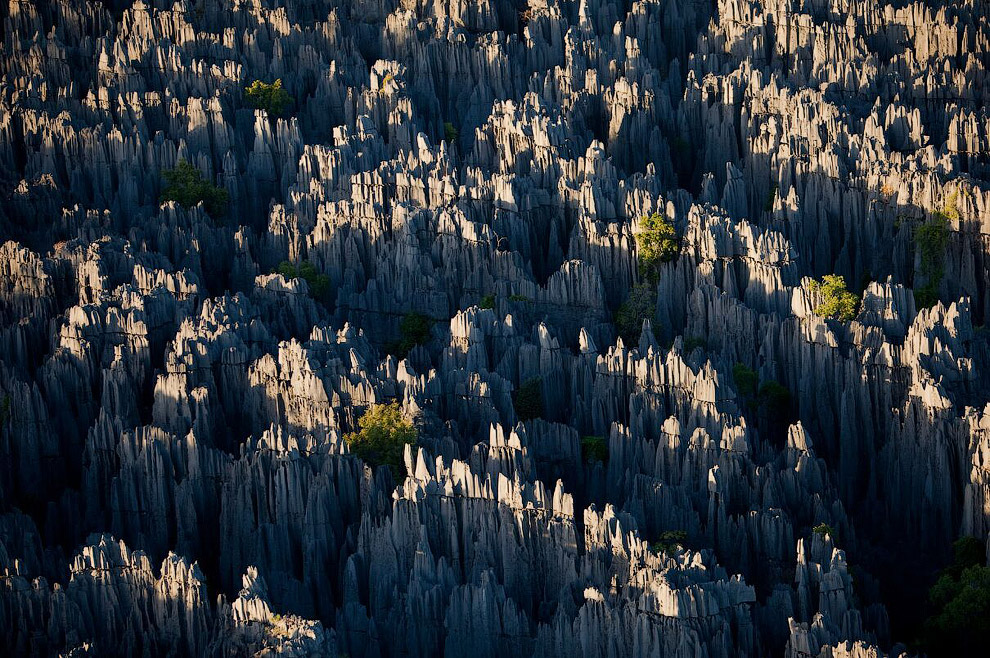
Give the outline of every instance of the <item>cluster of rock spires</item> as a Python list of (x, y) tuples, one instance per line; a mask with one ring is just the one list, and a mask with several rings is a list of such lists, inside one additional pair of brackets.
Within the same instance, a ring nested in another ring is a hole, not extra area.
[[(4, 0), (0, 12), (0, 649), (5, 655), (422, 656), (756, 656), (880, 658), (905, 652), (902, 631), (957, 536), (990, 534), (990, 203), (990, 4), (985, 0), (857, 2), (846, 0), (473, 0), (469, 2), (274, 0)], [(682, 239), (679, 258), (660, 267), (656, 311), (633, 346), (617, 336), (613, 315), (639, 277), (635, 236), (644, 215), (669, 217)], [(396, 400), (421, 433), (405, 454), (406, 478), (363, 465), (342, 440), (366, 407)], [(230, 193), (226, 218), (160, 200), (163, 173), (184, 159)], [(946, 204), (954, 204), (937, 304), (923, 309), (912, 291), (926, 282), (914, 229)], [(793, 418), (776, 418), (747, 404), (732, 373), (737, 362), (791, 391)], [(821, 319), (812, 279), (832, 272), (863, 290), (863, 303), (852, 322)], [(248, 83), (278, 78), (296, 101), (285, 117), (270, 116), (244, 102)], [(400, 360), (387, 352), (409, 311), (434, 319), (430, 339)], [(536, 377), (542, 390), (544, 417), (520, 422), (512, 392)], [(331, 284), (318, 300), (305, 280), (273, 272), (283, 260), (311, 263)], [(607, 461), (582, 457), (586, 436), (605, 437)], [(656, 547), (671, 530), (686, 533), (680, 545)]]

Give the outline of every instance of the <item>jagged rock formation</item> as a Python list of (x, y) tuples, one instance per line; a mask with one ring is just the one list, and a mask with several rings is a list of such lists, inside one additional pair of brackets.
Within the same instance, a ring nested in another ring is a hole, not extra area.
[[(0, 0), (0, 653), (13, 655), (408, 656), (901, 656), (923, 614), (926, 589), (962, 534), (987, 542), (990, 525), (990, 210), (990, 5), (984, 0), (905, 2), (826, 0), (479, 0), (472, 2), (272, 0)], [(372, 468), (354, 455), (344, 438), (368, 406), (395, 401), (419, 431), (402, 469)], [(225, 214), (161, 199), (165, 173), (184, 159), (229, 196)], [(680, 254), (646, 278), (636, 235), (653, 212), (673, 224)], [(863, 299), (851, 321), (820, 317), (823, 294), (812, 282), (835, 272)], [(632, 289), (644, 284), (657, 297), (636, 342), (621, 337), (613, 319)], [(247, 102), (246, 85), (279, 79), (293, 100), (278, 117)], [(429, 335), (409, 350), (398, 349), (407, 313), (423, 315)], [(539, 393), (540, 418), (520, 413), (517, 392), (527, 383)], [(918, 229), (944, 219), (944, 242), (934, 254)], [(310, 266), (323, 280), (287, 275), (282, 262)]]

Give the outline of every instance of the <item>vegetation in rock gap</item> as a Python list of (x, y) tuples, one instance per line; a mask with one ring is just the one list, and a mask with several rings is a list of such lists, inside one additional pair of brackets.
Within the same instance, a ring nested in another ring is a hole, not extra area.
[(330, 280), (328, 276), (319, 272), (311, 262), (304, 260), (297, 265), (287, 261), (283, 261), (275, 271), (287, 279), (303, 278), (306, 281), (309, 289), (310, 295), (317, 300), (325, 300), (329, 292), (330, 286)]
[(649, 545), (654, 552), (670, 555), (684, 549), (687, 541), (687, 532), (680, 530), (674, 531), (666, 531), (661, 534), (658, 540)]
[(615, 323), (617, 332), (622, 338), (627, 347), (637, 346), (644, 320), (654, 318), (656, 311), (656, 285), (647, 282), (643, 282), (633, 287), (624, 303), (620, 306), (615, 315)]
[(270, 117), (278, 117), (282, 116), (294, 100), (283, 87), (281, 79), (277, 79), (272, 83), (265, 83), (257, 79), (245, 89), (247, 103), (256, 109), (264, 109)]
[(689, 354), (699, 347), (706, 349), (707, 347), (707, 340), (703, 337), (695, 336), (684, 337), (683, 346), (685, 354)]
[(607, 439), (602, 436), (589, 436), (581, 437), (581, 445), (582, 457), (586, 463), (591, 463), (598, 462), (607, 463), (609, 454)]
[(163, 171), (163, 175), (165, 183), (160, 196), (160, 202), (174, 201), (185, 209), (189, 209), (202, 202), (208, 215), (213, 218), (219, 218), (226, 213), (229, 196), (227, 190), (216, 186), (204, 179), (202, 172), (190, 163), (184, 160), (180, 160), (175, 168)]
[(479, 308), (484, 309), (493, 309), (495, 305), (495, 295), (487, 295), (482, 298), (479, 304)]
[(4, 395), (0, 400), (0, 426), (6, 423), (11, 416), (11, 399), (9, 395)]
[(513, 294), (509, 296), (509, 301), (514, 302), (529, 302), (533, 300), (527, 296), (519, 294)]
[(400, 359), (405, 358), (416, 346), (425, 344), (430, 340), (432, 327), (434, 323), (432, 319), (418, 312), (412, 311), (404, 315), (400, 321), (399, 325), (400, 339), (390, 343), (385, 346), (386, 351)]
[(759, 383), (757, 373), (753, 370), (741, 363), (736, 363), (733, 367), (733, 379), (738, 393), (745, 401), (751, 401), (756, 395)]
[(820, 523), (813, 528), (813, 532), (823, 537), (827, 535), (834, 539), (836, 536), (833, 530), (829, 525), (824, 523)]
[(520, 421), (526, 421), (543, 417), (544, 413), (544, 401), (542, 389), (542, 378), (536, 377), (527, 380), (520, 385), (513, 397), (513, 405), (517, 416)]
[(662, 264), (673, 260), (677, 257), (680, 248), (679, 237), (670, 219), (658, 213), (654, 212), (641, 220), (640, 230), (635, 233), (638, 255), (638, 263), (640, 275), (644, 280), (655, 284), (659, 276), (659, 269)]
[(795, 418), (791, 392), (776, 380), (768, 380), (760, 383), (758, 373), (740, 362), (733, 365), (733, 380), (742, 405), (757, 413), (764, 423), (772, 439), (778, 439), (786, 433), (788, 427)]
[(449, 122), (444, 122), (444, 139), (448, 144), (452, 144), (457, 141), (459, 136), (459, 132), (453, 124)]
[(974, 537), (963, 537), (953, 544), (954, 559), (952, 563), (941, 572), (938, 579), (928, 592), (932, 613), (924, 625), (921, 644), (931, 656), (947, 656), (978, 655), (990, 640), (990, 568), (986, 564), (984, 543)]
[(373, 405), (359, 419), (359, 431), (346, 434), (344, 438), (352, 453), (373, 466), (386, 465), (392, 470), (394, 476), (400, 477), (404, 470), (403, 452), (406, 444), (415, 444), (418, 438), (418, 432), (411, 422), (406, 420), (398, 403), (394, 402), (387, 404)]
[(918, 308), (929, 308), (938, 302), (939, 289), (944, 273), (944, 263), (951, 223), (959, 221), (959, 214), (956, 205), (959, 192), (954, 192), (947, 198), (943, 208), (935, 212), (929, 220), (916, 228), (914, 232), (915, 247), (920, 259), (920, 272), (926, 282), (913, 290)]
[(770, 423), (772, 428), (778, 432), (786, 432), (788, 426), (794, 419), (794, 412), (791, 393), (787, 388), (775, 380), (769, 380), (762, 383), (759, 389), (757, 397), (758, 404)]
[(811, 291), (821, 293), (823, 300), (813, 311), (821, 317), (845, 321), (849, 321), (856, 317), (859, 304), (859, 297), (848, 290), (843, 276), (832, 274), (824, 276), (821, 282), (813, 281), (810, 286)]

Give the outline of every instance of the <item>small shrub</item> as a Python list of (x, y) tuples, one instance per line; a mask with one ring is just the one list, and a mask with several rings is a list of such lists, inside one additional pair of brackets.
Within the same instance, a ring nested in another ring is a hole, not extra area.
[(485, 295), (482, 299), (479, 305), (480, 309), (493, 309), (495, 305), (495, 295)]
[(789, 419), (791, 415), (791, 395), (788, 389), (775, 380), (770, 380), (761, 384), (758, 393), (758, 399), (760, 404), (764, 409), (769, 417), (773, 419), (789, 423)]
[(607, 463), (609, 455), (607, 442), (604, 436), (585, 436), (581, 438), (581, 446), (582, 456), (585, 462), (590, 463), (598, 462)]
[(430, 333), (433, 323), (432, 319), (418, 312), (409, 312), (403, 316), (399, 325), (400, 339), (386, 346), (387, 351), (401, 359), (406, 357), (411, 350), (417, 346), (427, 343), (430, 339)]
[(915, 301), (920, 308), (929, 308), (938, 302), (938, 292), (944, 273), (944, 264), (950, 229), (950, 222), (959, 220), (959, 215), (956, 205), (957, 193), (953, 193), (948, 198), (944, 207), (934, 213), (932, 218), (915, 229), (914, 234), (915, 247), (920, 257), (920, 272), (927, 282), (915, 289)]
[(511, 302), (530, 302), (533, 300), (529, 297), (524, 295), (518, 294), (513, 294), (508, 297)]
[(671, 221), (657, 212), (643, 218), (640, 229), (635, 235), (638, 252), (638, 260), (640, 275), (649, 282), (655, 283), (659, 275), (659, 268), (662, 263), (670, 262), (676, 258), (679, 252), (679, 238)]
[(413, 424), (403, 418), (401, 408), (397, 402), (387, 404), (373, 405), (361, 417), (358, 422), (360, 430), (346, 434), (344, 438), (352, 453), (374, 467), (382, 465), (388, 466), (397, 478), (404, 470), (403, 452), (406, 444), (415, 444), (418, 438), (418, 433)]
[(859, 299), (855, 294), (848, 291), (844, 279), (841, 275), (831, 275), (823, 277), (822, 282), (812, 281), (810, 290), (822, 293), (824, 300), (814, 311), (818, 316), (845, 321), (852, 320), (856, 315), (859, 303)]
[(543, 417), (544, 413), (544, 402), (542, 388), (542, 378), (538, 377), (524, 381), (516, 391), (513, 402), (516, 413), (520, 421), (526, 421)]
[(829, 525), (824, 523), (821, 523), (813, 528), (813, 532), (824, 538), (825, 535), (828, 535), (834, 538), (836, 536), (833, 530)]
[(689, 354), (699, 347), (705, 349), (707, 346), (707, 342), (704, 337), (692, 336), (684, 339), (683, 345), (685, 353)]
[(733, 367), (733, 378), (737, 391), (744, 400), (751, 401), (757, 395), (759, 381), (757, 373), (753, 370), (741, 363), (736, 363)]
[(990, 567), (985, 566), (985, 548), (979, 540), (967, 536), (953, 543), (954, 562), (943, 570), (929, 592), (929, 600), (934, 613), (924, 622), (924, 647), (933, 655), (957, 656), (962, 655), (978, 655), (990, 639), (990, 626), (987, 622), (990, 617)]
[(202, 202), (208, 215), (214, 218), (220, 217), (226, 213), (229, 194), (226, 189), (220, 188), (205, 180), (201, 171), (185, 160), (180, 160), (175, 168), (163, 171), (165, 182), (160, 198), (161, 202), (173, 201), (184, 208), (189, 209)]
[(270, 117), (281, 117), (288, 107), (292, 104), (294, 100), (282, 86), (282, 80), (277, 78), (274, 83), (268, 84), (256, 79), (250, 86), (246, 87), (246, 97), (248, 104), (257, 109), (264, 109)]
[(651, 544), (650, 548), (656, 553), (673, 554), (683, 549), (687, 541), (687, 532), (680, 530), (675, 531), (666, 531), (661, 534), (659, 539)]
[(459, 136), (459, 132), (453, 124), (449, 122), (444, 122), (444, 139), (447, 143), (452, 144), (457, 141)]
[(323, 300), (327, 297), (330, 287), (330, 280), (328, 276), (318, 272), (315, 266), (310, 262), (304, 260), (297, 266), (288, 261), (283, 261), (278, 267), (276, 272), (288, 279), (302, 278), (307, 282), (311, 296), (316, 299)]
[(654, 318), (656, 311), (656, 286), (649, 283), (640, 283), (633, 287), (627, 299), (618, 309), (615, 316), (615, 323), (617, 332), (622, 338), (627, 347), (637, 345), (640, 336), (644, 320)]

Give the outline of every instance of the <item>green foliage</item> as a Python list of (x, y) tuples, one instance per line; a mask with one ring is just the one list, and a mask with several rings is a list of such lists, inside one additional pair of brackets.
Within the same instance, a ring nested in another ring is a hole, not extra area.
[(924, 623), (924, 644), (931, 654), (948, 656), (965, 655), (976, 655), (977, 650), (985, 647), (990, 638), (990, 568), (984, 565), (985, 549), (981, 541), (971, 537), (964, 537), (953, 544), (954, 559), (952, 564), (942, 571), (938, 579), (929, 592), (929, 599), (934, 613)]
[(759, 382), (757, 373), (742, 363), (736, 363), (733, 367), (733, 379), (735, 383), (737, 391), (744, 400), (749, 401), (756, 396)]
[(184, 208), (189, 209), (202, 202), (207, 213), (214, 218), (219, 218), (227, 212), (228, 194), (227, 190), (216, 186), (204, 179), (202, 172), (193, 165), (181, 159), (174, 169), (163, 171), (165, 182), (160, 198), (160, 202), (174, 201)]
[(530, 302), (533, 300), (525, 295), (517, 294), (513, 294), (508, 297), (511, 302)]
[(246, 100), (253, 108), (265, 110), (270, 117), (278, 117), (282, 115), (294, 100), (282, 86), (282, 80), (277, 78), (274, 83), (268, 84), (256, 79), (250, 86), (246, 87)]
[(447, 143), (451, 144), (457, 141), (459, 136), (459, 132), (453, 124), (449, 122), (444, 122), (444, 139)]
[(761, 384), (758, 393), (758, 399), (759, 403), (764, 409), (769, 417), (775, 419), (782, 419), (789, 418), (791, 414), (791, 395), (788, 389), (775, 380), (770, 380)]
[(687, 354), (691, 353), (696, 348), (700, 347), (704, 349), (707, 347), (707, 342), (704, 337), (692, 336), (684, 339), (683, 346), (684, 344), (684, 352)]
[(930, 308), (936, 305), (939, 300), (938, 288), (930, 282), (913, 290), (917, 309), (923, 309)]
[(944, 207), (934, 213), (932, 218), (914, 230), (915, 247), (920, 257), (920, 272), (926, 280), (925, 284), (915, 289), (915, 301), (920, 308), (928, 308), (938, 303), (938, 290), (944, 275), (944, 264), (950, 229), (950, 222), (960, 220), (956, 204), (958, 193), (954, 192), (947, 199)]
[(583, 459), (588, 463), (600, 462), (607, 463), (609, 457), (607, 440), (602, 436), (589, 436), (581, 437), (581, 447)]
[(836, 535), (833, 530), (829, 525), (824, 523), (820, 523), (813, 528), (813, 532), (823, 537), (823, 539), (826, 534), (830, 536), (834, 539)]
[(495, 305), (495, 299), (496, 299), (494, 295), (487, 295), (483, 297), (479, 305), (480, 309), (493, 309)]
[(637, 344), (640, 336), (644, 320), (654, 318), (656, 310), (656, 285), (649, 283), (640, 283), (633, 287), (627, 299), (618, 309), (615, 316), (615, 323), (617, 331), (627, 346), (633, 346)]
[(638, 252), (638, 262), (640, 275), (649, 282), (655, 283), (659, 275), (660, 264), (672, 261), (677, 257), (680, 248), (678, 235), (671, 221), (657, 212), (643, 218), (640, 229), (635, 235)]
[(0, 427), (4, 424), (12, 417), (11, 406), (11, 397), (8, 395), (4, 395), (0, 400)]
[(948, 573), (958, 576), (963, 569), (976, 565), (980, 565), (984, 562), (986, 549), (983, 543), (977, 538), (970, 536), (966, 536), (961, 538), (953, 543), (953, 564), (948, 568)]
[(811, 285), (811, 290), (823, 294), (824, 300), (814, 311), (818, 316), (846, 321), (852, 320), (856, 316), (859, 303), (858, 296), (848, 291), (843, 276), (833, 274), (824, 276), (821, 282), (813, 281)]
[(400, 476), (404, 469), (403, 453), (405, 444), (415, 444), (419, 434), (413, 424), (403, 418), (399, 403), (394, 402), (387, 404), (373, 405), (361, 417), (358, 422), (360, 430), (346, 434), (344, 438), (352, 453), (373, 466), (386, 465), (392, 470), (394, 476)]
[(515, 393), (513, 402), (515, 411), (520, 421), (527, 421), (544, 416), (544, 401), (542, 389), (542, 378), (537, 377), (524, 381)]
[(791, 395), (788, 389), (775, 380), (768, 380), (760, 384), (757, 372), (742, 363), (736, 363), (733, 367), (733, 378), (736, 389), (742, 399), (743, 403), (747, 405), (754, 405), (766, 414), (770, 418), (782, 422), (789, 421), (791, 414)]
[(400, 358), (404, 358), (414, 347), (424, 344), (429, 341), (433, 320), (426, 316), (417, 312), (409, 312), (403, 316), (399, 326), (401, 338), (398, 342), (392, 343), (387, 350)]
[(651, 550), (657, 553), (663, 553), (669, 555), (673, 554), (685, 547), (687, 540), (687, 532), (678, 530), (676, 531), (666, 531), (661, 534), (659, 539), (650, 545)]
[(325, 300), (330, 290), (330, 280), (328, 276), (318, 272), (315, 266), (308, 261), (303, 260), (297, 266), (288, 261), (283, 261), (275, 271), (287, 279), (302, 278), (307, 282), (311, 296), (316, 299), (321, 300)]

